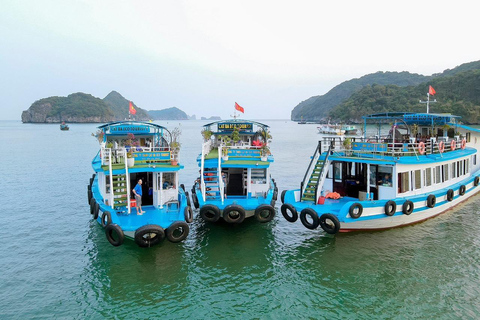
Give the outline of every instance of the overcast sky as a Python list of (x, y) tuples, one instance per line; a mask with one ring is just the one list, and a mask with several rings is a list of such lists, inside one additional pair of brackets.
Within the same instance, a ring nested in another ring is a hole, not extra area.
[(478, 18), (480, 5), (478, 1), (341, 1), (260, 1), (199, 0), (195, 1), (45, 0), (2, 0), (0, 14), (0, 88), (2, 103), (0, 119), (19, 120), (22, 112), (36, 100), (51, 96), (64, 96), (76, 92), (86, 92), (102, 99), (114, 89), (143, 109), (156, 110), (176, 106), (190, 115), (205, 116), (218, 115), (226, 119), (233, 111), (234, 101), (245, 108), (245, 118), (260, 119), (288, 119), (293, 108), (300, 102), (312, 96), (324, 94), (340, 82), (378, 71), (406, 71), (427, 75), (449, 69), (466, 62), (480, 60), (480, 48)]

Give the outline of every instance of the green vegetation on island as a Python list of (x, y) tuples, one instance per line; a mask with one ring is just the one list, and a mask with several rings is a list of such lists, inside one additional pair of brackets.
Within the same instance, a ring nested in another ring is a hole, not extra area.
[(160, 110), (152, 110), (148, 111), (148, 113), (153, 120), (188, 120), (189, 118), (187, 114), (183, 111), (175, 107), (170, 107), (172, 108), (168, 108)]

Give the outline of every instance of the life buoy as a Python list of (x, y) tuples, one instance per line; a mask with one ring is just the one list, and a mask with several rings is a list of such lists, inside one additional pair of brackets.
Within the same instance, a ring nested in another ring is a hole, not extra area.
[(466, 139), (463, 139), (461, 143), (461, 149), (465, 149), (466, 145)]
[(138, 246), (143, 247), (150, 247), (155, 245), (159, 243), (165, 239), (165, 234), (164, 230), (161, 226), (157, 225), (144, 225), (135, 231), (134, 239)]
[(446, 197), (447, 197), (447, 201), (452, 201), (454, 197), (454, 191), (453, 189), (449, 189), (447, 192)]
[(190, 206), (186, 206), (184, 210), (184, 218), (187, 223), (189, 223), (193, 222), (193, 211), (191, 207)]
[(282, 214), (286, 220), (293, 223), (293, 222), (297, 221), (298, 217), (298, 214), (295, 208), (290, 204), (284, 204), (281, 206), (281, 210)]
[(108, 225), (112, 223), (111, 213), (108, 211), (104, 211), (101, 218), (101, 224), (104, 228)]
[(454, 151), (456, 148), (456, 141), (454, 140), (452, 140), (450, 146), (452, 151)]
[(466, 191), (466, 187), (465, 185), (461, 185), (459, 189), (459, 195), (463, 196), (464, 195)]
[(264, 223), (271, 221), (274, 218), (275, 214), (275, 210), (273, 206), (271, 205), (265, 204), (261, 204), (263, 205), (258, 206), (255, 210), (254, 216), (259, 222)]
[(480, 182), (480, 177), (478, 176), (476, 176), (474, 180), (474, 186), (478, 186)]
[(115, 224), (110, 224), (106, 226), (105, 231), (106, 237), (109, 242), (114, 246), (120, 246), (124, 241), (125, 236), (124, 235), (123, 231), (119, 225)]
[(231, 223), (239, 224), (243, 222), (246, 214), (244, 208), (238, 205), (227, 205), (223, 210), (223, 218), (226, 222)]
[(355, 219), (359, 218), (362, 214), (363, 210), (363, 206), (359, 203), (355, 203), (351, 205), (349, 209), (349, 214), (351, 217), (351, 218)]
[(420, 142), (418, 146), (418, 151), (421, 155), (425, 154), (425, 144), (424, 142)]
[[(303, 225), (308, 229), (312, 230), (316, 229), (319, 225), (319, 219), (318, 214), (312, 209), (310, 208), (306, 208), (301, 211), (300, 215), (300, 219)], [(309, 215), (311, 222), (307, 219)]]
[(414, 208), (414, 203), (412, 201), (408, 200), (406, 200), (403, 205), (402, 207), (402, 211), (405, 215), (409, 215), (413, 212)]
[(442, 141), (441, 141), (438, 146), (439, 152), (442, 153), (444, 152), (445, 147), (445, 143)]
[(285, 199), (285, 195), (287, 191), (288, 190), (283, 190), (281, 194), (281, 199), (282, 205), (284, 203)]
[(220, 211), (217, 206), (213, 205), (204, 205), (200, 210), (200, 215), (202, 219), (208, 222), (217, 222), (220, 217)]
[(395, 202), (396, 201), (390, 200), (388, 201), (387, 201), (384, 207), (385, 213), (388, 216), (393, 216), (395, 214), (397, 206)]
[(188, 224), (182, 221), (176, 221), (169, 226), (166, 231), (166, 236), (169, 241), (173, 243), (177, 243), (184, 240), (188, 235), (189, 233), (189, 228)]
[(432, 194), (427, 197), (427, 205), (430, 209), (431, 208), (435, 207), (436, 201), (436, 196)]
[(340, 223), (338, 219), (335, 215), (327, 213), (328, 214), (322, 214), (319, 219), (319, 223), (323, 230), (328, 233), (331, 234), (337, 234), (340, 229)]

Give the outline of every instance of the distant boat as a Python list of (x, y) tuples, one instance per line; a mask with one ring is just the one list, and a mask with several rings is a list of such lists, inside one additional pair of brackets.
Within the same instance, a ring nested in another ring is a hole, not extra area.
[(69, 130), (69, 126), (66, 124), (64, 123), (66, 122), (62, 122), (60, 126), (60, 130), (64, 131), (68, 131)]
[(317, 127), (318, 131), (318, 133), (324, 134), (339, 135), (343, 135), (345, 132), (340, 125), (334, 125), (327, 123), (329, 124), (322, 124), (321, 126)]
[(356, 135), (357, 133), (357, 128), (355, 126), (351, 125), (346, 125), (342, 126), (342, 128), (345, 132), (346, 135)]

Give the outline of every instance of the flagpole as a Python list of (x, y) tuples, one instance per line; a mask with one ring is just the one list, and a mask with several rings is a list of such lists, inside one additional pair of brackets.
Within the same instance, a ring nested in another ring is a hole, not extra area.
[[(426, 111), (427, 115), (429, 112), (429, 104), (430, 102), (429, 98), (430, 94), (431, 93), (427, 92), (427, 101), (423, 101), (421, 100), (418, 102), (422, 103), (426, 103), (427, 109), (427, 113)], [(435, 98), (434, 100), (430, 101), (433, 103), (437, 102)]]

